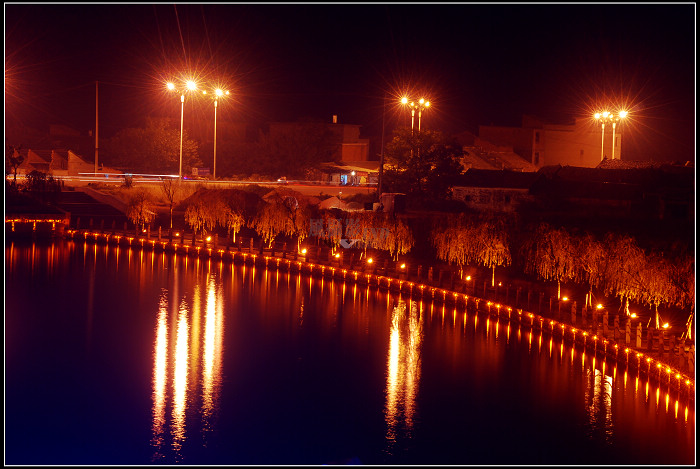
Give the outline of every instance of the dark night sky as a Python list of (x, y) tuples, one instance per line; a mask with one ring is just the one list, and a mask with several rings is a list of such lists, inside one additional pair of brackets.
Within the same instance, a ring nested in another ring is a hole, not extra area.
[[(384, 100), (387, 96), (386, 134), (409, 113), (400, 111), (395, 98), (407, 91), (427, 96), (434, 105), (423, 117), (422, 126), (447, 132), (476, 131), (479, 125), (520, 125), (522, 114), (532, 114), (560, 123), (590, 115), (596, 107), (622, 105), (630, 111), (623, 148), (625, 159), (695, 161), (695, 4), (406, 4), (319, 4), (5, 4), (5, 125), (44, 128), (50, 123), (64, 123), (85, 132), (95, 127), (95, 80), (100, 80), (100, 137), (108, 137), (123, 127), (139, 125), (146, 114), (179, 118), (179, 98), (164, 91), (163, 81), (189, 71), (208, 83), (220, 80), (233, 92), (233, 98), (219, 107), (219, 118), (255, 123), (315, 118), (329, 121), (335, 113), (341, 123), (362, 124), (365, 136), (380, 138)], [(210, 118), (201, 107), (185, 108), (192, 118)]]

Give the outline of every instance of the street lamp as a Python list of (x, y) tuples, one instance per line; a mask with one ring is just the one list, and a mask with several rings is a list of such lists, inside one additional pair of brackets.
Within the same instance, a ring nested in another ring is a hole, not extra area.
[(627, 115), (627, 111), (624, 111), (624, 110), (619, 112), (617, 116), (613, 116), (612, 119), (612, 130), (613, 128), (612, 137), (612, 158), (614, 161), (615, 157), (615, 131), (617, 122), (621, 122)]
[[(214, 107), (215, 111), (214, 122), (214, 139), (213, 162), (213, 179), (216, 180), (216, 135), (217, 125), (216, 127), (217, 119), (217, 114), (218, 100), (224, 96), (228, 96), (230, 93), (228, 90), (224, 91), (219, 88), (214, 90)], [(207, 95), (207, 92), (203, 90), (203, 94)]]
[(601, 124), (602, 131), (601, 140), (601, 162), (604, 158), (604, 142), (605, 126), (606, 122), (612, 123), (612, 155), (611, 159), (615, 159), (615, 132), (617, 123), (622, 121), (628, 114), (627, 111), (622, 110), (616, 115), (607, 111), (600, 113), (596, 112), (594, 115), (594, 119)]
[(185, 93), (188, 91), (196, 91), (198, 87), (195, 81), (189, 80), (184, 83), (184, 87), (182, 89), (178, 90), (176, 86), (173, 82), (168, 82), (167, 85), (168, 90), (173, 91), (177, 91), (181, 93), (181, 120), (180, 139), (179, 162), (179, 178), (182, 179), (182, 161), (183, 141), (184, 119), (184, 109)]
[(600, 113), (595, 113), (593, 118), (601, 124), (602, 131), (601, 136), (601, 162), (604, 158), (604, 145), (605, 123), (610, 119), (610, 113), (607, 111)]
[(410, 104), (407, 97), (402, 97), (401, 102), (404, 105), (408, 105), (411, 109), (411, 118), (412, 116), (411, 124), (411, 128), (413, 131), (415, 118), (415, 114), (416, 108), (418, 111), (418, 132), (420, 132), (420, 123), (421, 119), (422, 111), (430, 107), (430, 102), (424, 99), (425, 98), (420, 98), (417, 104), (411, 100)]

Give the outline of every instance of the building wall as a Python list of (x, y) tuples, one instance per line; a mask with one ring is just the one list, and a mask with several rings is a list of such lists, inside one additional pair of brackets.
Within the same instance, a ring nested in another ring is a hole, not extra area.
[(529, 194), (527, 189), (498, 188), (482, 187), (470, 187), (456, 186), (452, 188), (452, 199), (464, 202), (467, 207), (477, 210), (485, 210), (501, 212), (515, 212), (522, 203), (534, 200)]
[[(552, 165), (591, 167), (596, 167), (601, 161), (601, 147), (604, 151), (604, 157), (609, 158), (613, 157), (612, 124), (605, 125), (605, 136), (603, 141), (601, 126), (591, 118), (578, 119), (572, 124), (555, 125), (551, 124), (544, 124), (533, 118), (523, 117), (523, 127), (479, 126), (479, 138), (497, 145), (511, 145), (515, 153), (530, 161), (537, 167)], [(622, 135), (625, 129), (618, 125), (615, 134), (615, 146), (614, 153), (615, 159), (620, 159), (622, 155)]]

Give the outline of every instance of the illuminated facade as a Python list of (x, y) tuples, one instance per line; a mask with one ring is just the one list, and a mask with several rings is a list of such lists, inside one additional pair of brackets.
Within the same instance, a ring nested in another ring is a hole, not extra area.
[[(605, 159), (613, 156), (612, 126), (606, 126), (603, 140), (601, 126), (590, 118), (578, 118), (571, 124), (550, 124), (528, 115), (522, 117), (522, 127), (479, 126), (479, 138), (492, 144), (512, 147), (514, 152), (537, 168), (554, 165), (585, 167), (593, 168), (601, 164), (601, 149)], [(623, 153), (621, 144), (623, 131), (622, 126), (618, 126), (615, 136), (614, 159), (620, 159)]]

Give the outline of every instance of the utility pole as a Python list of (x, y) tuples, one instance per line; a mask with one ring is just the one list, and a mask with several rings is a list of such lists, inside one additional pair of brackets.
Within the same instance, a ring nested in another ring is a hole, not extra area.
[(95, 124), (95, 156), (94, 171), (96, 176), (98, 169), (98, 154), (99, 150), (98, 137), (98, 81), (96, 81), (96, 108), (95, 119), (96, 123)]
[(381, 146), (380, 157), (379, 175), (378, 182), (378, 196), (379, 202), (381, 202), (382, 186), (382, 181), (384, 161), (384, 145), (385, 125), (386, 99), (387, 97), (385, 92), (383, 105), (382, 126)]

